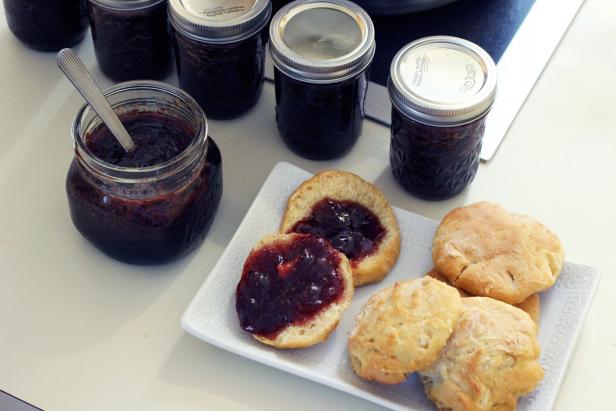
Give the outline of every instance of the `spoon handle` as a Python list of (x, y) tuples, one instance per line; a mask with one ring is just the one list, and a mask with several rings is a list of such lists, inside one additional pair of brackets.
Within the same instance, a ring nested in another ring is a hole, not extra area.
[(134, 149), (135, 145), (132, 139), (106, 99), (101, 90), (95, 82), (81, 60), (73, 50), (69, 48), (64, 48), (57, 55), (57, 63), (60, 69), (80, 93), (87, 102), (94, 110), (113, 134), (127, 153)]

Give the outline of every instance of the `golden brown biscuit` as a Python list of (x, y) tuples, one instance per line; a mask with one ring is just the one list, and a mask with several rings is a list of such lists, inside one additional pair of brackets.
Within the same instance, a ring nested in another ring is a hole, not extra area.
[(316, 175), (302, 184), (290, 197), (281, 227), (281, 232), (287, 233), (294, 229), (296, 224), (310, 216), (315, 205), (325, 199), (330, 199), (336, 201), (349, 201), (357, 203), (368, 209), (378, 218), (380, 223), (386, 231), (385, 235), (380, 239), (377, 249), (371, 254), (358, 261), (351, 261), (355, 287), (382, 280), (390, 271), (397, 261), (400, 251), (400, 234), (396, 218), (392, 209), (382, 192), (375, 186), (367, 182), (358, 176), (348, 172), (338, 171), (326, 171)]
[(429, 366), (433, 363), (446, 343), (462, 310), (461, 299), (455, 289), (432, 278), (425, 277), (404, 282), (397, 283), (392, 287), (380, 291), (372, 297), (359, 314), (349, 339), (348, 347), (352, 368), (362, 378), (388, 384), (395, 384), (403, 382), (408, 374)]
[[(540, 298), (538, 294), (533, 294), (525, 300), (519, 304), (515, 304), (514, 306), (520, 308), (528, 314), (538, 327), (539, 326), (540, 312)], [(450, 285), (451, 285), (448, 279), (433, 268), (433, 269), (425, 275), (431, 277)], [(461, 289), (457, 289), (461, 297), (469, 297), (472, 296), (465, 291)]]
[(543, 225), (530, 217), (509, 213), (502, 207), (494, 203), (482, 202), (465, 207), (455, 209), (445, 216), (438, 228), (434, 238), (432, 256), (436, 269), (454, 285), (473, 295), (488, 296), (512, 304), (518, 304), (533, 294), (551, 287), (562, 269), (564, 261), (562, 246), (558, 238)]
[[(332, 252), (337, 254), (340, 260), (337, 270), (342, 276), (344, 287), (342, 295), (307, 322), (291, 323), (275, 336), (271, 337), (252, 334), (253, 337), (262, 343), (283, 349), (292, 349), (309, 347), (326, 340), (339, 323), (342, 313), (347, 309), (351, 302), (354, 292), (351, 268), (347, 258), (332, 247), (325, 240), (321, 240)], [(298, 238), (308, 236), (299, 234), (275, 234), (264, 237), (253, 249), (247, 261), (255, 253), (268, 248), (292, 243)], [(279, 267), (289, 264), (281, 263)]]
[(527, 313), (531, 318), (537, 327), (538, 330), (540, 318), (540, 298), (538, 294), (533, 294), (521, 303), (514, 305), (515, 307), (519, 308)]
[[(447, 278), (441, 274), (434, 268), (433, 269), (426, 273), (425, 276), (428, 276), (437, 280), (445, 283), (448, 285), (452, 286), (448, 278)], [(459, 293), (461, 297), (469, 297), (470, 295), (465, 291), (461, 289), (456, 288)]]
[(427, 394), (440, 409), (459, 411), (515, 410), (519, 397), (532, 391), (543, 377), (543, 370), (538, 362), (540, 349), (536, 336), (535, 326), (528, 314), (517, 308), (502, 302), (484, 297), (470, 297), (463, 299), (463, 313), (458, 321), (453, 334), (437, 360), (432, 366), (419, 372)]

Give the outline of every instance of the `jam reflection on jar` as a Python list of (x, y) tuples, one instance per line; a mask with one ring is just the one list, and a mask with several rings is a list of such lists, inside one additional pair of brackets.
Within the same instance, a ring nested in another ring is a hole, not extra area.
[(298, 155), (315, 160), (327, 160), (340, 157), (350, 151), (362, 133), (365, 102), (369, 80), (369, 69), (375, 52), (374, 27), (368, 15), (356, 4), (343, 0), (331, 0), (319, 2), (294, 2), (285, 6), (275, 15), (270, 26), (270, 53), (275, 69), (276, 119), (279, 132), (286, 145)]
[(96, 57), (102, 72), (109, 77), (115, 80), (120, 81), (143, 79), (159, 79), (164, 77), (169, 73), (171, 64), (171, 48), (167, 31), (167, 0), (140, 0), (131, 2), (114, 0), (89, 0), (89, 14)]
[(278, 128), (283, 140), (289, 148), (299, 155), (312, 160), (324, 160), (336, 158), (344, 155), (352, 148), (362, 133), (364, 116), (364, 107), (369, 78), (367, 70), (352, 78), (339, 83), (325, 84), (312, 84), (296, 80), (275, 69), (276, 109), (276, 119)]
[(466, 40), (449, 36), (433, 36), (416, 40), (399, 51), (392, 61), (388, 89), (393, 106), (392, 115), (390, 157), (391, 170), (396, 179), (409, 193), (427, 200), (445, 200), (460, 193), (474, 180), (479, 165), (486, 118), (495, 100), (497, 84), (496, 66), (490, 56), (478, 46)]
[(478, 169), (485, 125), (485, 117), (476, 120), (466, 124), (448, 127), (437, 127), (420, 123), (402, 114), (394, 107), (392, 113), (392, 122), (390, 156), (391, 169), (397, 181), (412, 194), (418, 197), (429, 200), (442, 200), (455, 196), (464, 190), (473, 180)]
[(271, 3), (267, 0), (254, 0), (252, 8), (230, 7), (224, 0), (208, 2), (208, 7), (199, 14), (193, 9), (187, 9), (184, 2), (171, 0), (169, 10), (170, 28), (180, 86), (194, 97), (210, 118), (227, 119), (238, 117), (253, 107), (258, 101), (263, 90), (265, 52), (267, 40), (267, 32), (265, 28), (271, 14)]
[(15, 36), (30, 48), (41, 51), (55, 51), (74, 45), (83, 39), (87, 26), (87, 17), (86, 0), (3, 0), (8, 26)]
[(190, 251), (201, 243), (217, 210), (222, 194), (222, 169), (221, 154), (215, 142), (207, 137), (207, 122), (200, 108), (191, 97), (169, 85), (153, 82), (132, 82), (120, 84), (105, 93), (136, 143), (136, 149), (130, 153), (125, 152), (90, 108), (84, 107), (78, 115), (73, 127), (75, 158), (68, 172), (66, 187), (72, 220), (79, 232), (98, 248), (110, 256), (121, 261), (138, 264), (154, 264), (169, 261)]

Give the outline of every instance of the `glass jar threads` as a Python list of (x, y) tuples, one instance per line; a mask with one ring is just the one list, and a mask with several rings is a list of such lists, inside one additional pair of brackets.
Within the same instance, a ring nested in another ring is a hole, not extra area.
[(264, 77), (264, 64), (267, 33), (266, 26), (271, 15), (271, 4), (269, 0), (170, 0), (169, 17), (180, 86), (193, 96), (211, 118), (222, 119), (234, 118), (243, 114), (256, 104), (262, 92)]
[(446, 36), (435, 36), (417, 40), (404, 47), (395, 57), (392, 63), (388, 88), (393, 106), (390, 155), (391, 169), (397, 181), (414, 196), (430, 200), (443, 200), (459, 194), (475, 177), (479, 163), (486, 116), (490, 110), (496, 96), (497, 70), (492, 58), (480, 47), (463, 39)]
[(161, 79), (169, 73), (171, 65), (171, 49), (167, 29), (167, 0), (89, 0), (89, 15), (95, 52), (100, 69), (107, 76), (117, 81), (122, 81), (144, 79)]
[(347, 153), (353, 146), (362, 132), (365, 100), (369, 79), (369, 68), (375, 53), (374, 26), (366, 12), (355, 4), (344, 0), (309, 0), (290, 3), (281, 9), (273, 18), (270, 28), (270, 52), (275, 68), (276, 120), (281, 136), (289, 148), (298, 154), (309, 159), (322, 160), (337, 158)]
[(137, 145), (129, 154), (125, 152), (91, 108), (86, 105), (79, 112), (73, 124), (72, 135), (76, 154), (67, 176), (66, 187), (72, 220), (79, 232), (92, 243), (111, 257), (130, 263), (145, 264), (161, 263), (175, 258), (193, 249), (202, 241), (219, 205), (222, 193), (222, 173), (221, 154), (215, 142), (207, 136), (207, 121), (203, 112), (196, 102), (184, 92), (166, 84), (150, 81), (137, 81), (119, 84), (104, 93)]
[(3, 0), (8, 26), (15, 36), (30, 48), (41, 51), (55, 51), (74, 45), (83, 39), (87, 26), (87, 17), (86, 0)]

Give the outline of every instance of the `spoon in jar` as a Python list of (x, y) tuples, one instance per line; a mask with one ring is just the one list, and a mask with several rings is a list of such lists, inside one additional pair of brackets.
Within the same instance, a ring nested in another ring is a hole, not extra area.
[(109, 129), (126, 152), (130, 152), (135, 148), (135, 144), (102, 92), (81, 60), (73, 50), (69, 48), (64, 48), (57, 55), (57, 63), (60, 69), (63, 73), (80, 93), (86, 101), (95, 111)]

